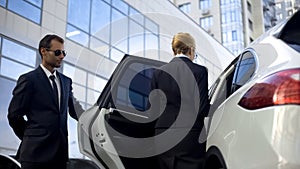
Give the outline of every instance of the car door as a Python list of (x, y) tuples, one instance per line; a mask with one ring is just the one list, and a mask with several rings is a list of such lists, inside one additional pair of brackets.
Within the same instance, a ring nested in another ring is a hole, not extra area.
[(147, 146), (147, 139), (154, 135), (154, 121), (149, 120), (149, 114), (147, 111), (149, 106), (148, 99), (150, 91), (150, 84), (153, 72), (165, 63), (163, 62), (127, 55), (126, 54), (113, 73), (101, 94), (96, 104), (88, 110), (82, 114), (79, 120), (78, 125), (79, 148), (82, 153), (93, 160), (101, 169), (144, 168), (156, 168), (154, 158), (151, 154), (142, 154), (153, 148)]
[[(251, 79), (255, 73), (257, 65), (256, 66), (257, 60), (256, 62), (255, 52), (251, 49), (247, 49), (229, 65), (219, 77), (210, 92), (211, 106), (209, 115), (210, 119), (209, 123), (209, 131), (207, 145), (207, 159), (214, 156), (219, 158), (218, 160), (222, 163), (222, 167), (225, 167), (228, 162), (229, 158), (235, 158), (235, 156), (227, 156), (233, 151), (231, 150), (235, 151), (234, 146), (239, 147), (241, 146), (236, 146), (237, 142), (236, 139), (236, 135), (241, 135), (250, 132), (247, 132), (251, 127), (249, 114), (246, 113), (239, 109), (238, 108), (237, 103), (240, 98), (240, 95), (243, 93), (240, 89), (248, 83)], [(207, 166), (213, 165), (208, 162)], [(248, 138), (244, 136), (238, 138)]]

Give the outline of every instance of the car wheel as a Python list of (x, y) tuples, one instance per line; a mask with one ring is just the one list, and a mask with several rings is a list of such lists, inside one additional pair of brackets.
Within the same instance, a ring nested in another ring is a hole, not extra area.
[(8, 155), (0, 154), (0, 169), (21, 169), (20, 165), (16, 160), (9, 156)]
[(219, 148), (213, 147), (212, 147), (207, 151), (204, 164), (204, 169), (227, 169), (225, 162), (221, 153), (218, 149)]

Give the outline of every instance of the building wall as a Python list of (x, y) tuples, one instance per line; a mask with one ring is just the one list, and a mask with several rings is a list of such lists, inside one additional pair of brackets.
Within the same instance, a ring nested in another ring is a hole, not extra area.
[[(254, 40), (266, 31), (277, 24), (277, 23), (290, 16), (300, 7), (300, 0), (172, 0), (172, 2), (193, 19), (205, 30), (232, 52), (236, 55), (238, 54)], [(200, 20), (206, 17), (210, 17), (213, 18), (212, 26), (208, 27), (201, 24)], [(206, 9), (201, 9), (201, 3), (209, 7)], [(185, 4), (190, 4), (190, 8), (183, 7)]]
[[(207, 66), (209, 73), (209, 84), (211, 85), (220, 73), (229, 63), (233, 59), (233, 55), (189, 17), (175, 6), (169, 0), (125, 0), (94, 0), (90, 1), (82, 0), (63, 0), (52, 0), (28, 1), (8, 0), (0, 2), (0, 124), (1, 134), (4, 139), (0, 139), (0, 150), (9, 153), (15, 153), (19, 142), (8, 125), (6, 116), (9, 102), (12, 96), (12, 91), (16, 83), (17, 78), (22, 74), (36, 68), (41, 62), (37, 49), (39, 41), (45, 34), (52, 33), (60, 35), (65, 39), (65, 49), (67, 53), (60, 71), (72, 78), (73, 82), (74, 95), (86, 110), (96, 101), (108, 79), (122, 57), (126, 53), (169, 62), (172, 58), (171, 41), (174, 34), (181, 32), (189, 32), (196, 38), (197, 51), (201, 56), (197, 63)], [(70, 157), (82, 157), (78, 150), (76, 124), (75, 120), (69, 119)]]
[(257, 38), (262, 34), (265, 32), (264, 26), (263, 9), (262, 11), (263, 5), (261, 0), (247, 0), (249, 1), (244, 1), (243, 5), (244, 9), (244, 14), (245, 20), (249, 20), (253, 23), (252, 28), (250, 27), (249, 22), (245, 22), (245, 31), (248, 33), (245, 33), (245, 42), (247, 47), (251, 42)]

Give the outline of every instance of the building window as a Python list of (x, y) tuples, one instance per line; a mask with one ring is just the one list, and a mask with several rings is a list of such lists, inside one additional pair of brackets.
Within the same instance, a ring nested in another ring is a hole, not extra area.
[(82, 106), (86, 109), (92, 106), (96, 101), (100, 94), (104, 88), (106, 83), (107, 83), (107, 79), (99, 76), (94, 73), (77, 66), (75, 66), (69, 63), (65, 62), (64, 61), (63, 70), (64, 74), (70, 77), (74, 77), (72, 79), (73, 83), (72, 84), (75, 98), (79, 101)]
[(211, 0), (199, 0), (199, 8), (202, 9), (206, 9), (210, 8), (212, 4), (210, 3), (212, 3)]
[(190, 3), (186, 3), (179, 5), (179, 9), (184, 12), (186, 13), (190, 13), (191, 9), (191, 3), (189, 2)]
[(231, 22), (233, 22), (237, 21), (237, 15), (236, 11), (231, 11), (230, 14), (231, 18)]
[(0, 6), (5, 7), (6, 5), (6, 0), (0, 0)]
[(227, 13), (222, 13), (221, 16), (221, 20), (222, 24), (227, 23)]
[(280, 3), (276, 3), (276, 10), (281, 10), (282, 6), (282, 4)]
[[(71, 40), (96, 52), (111, 59), (112, 61), (119, 62), (122, 57), (125, 53), (134, 54), (141, 51), (145, 51), (145, 40), (155, 40), (158, 42), (151, 42), (151, 44), (157, 44), (154, 49), (158, 50), (159, 25), (157, 24), (127, 4), (126, 2), (118, 0), (114, 0), (110, 3), (106, 0), (95, 0), (91, 1), (81, 0), (69, 0), (68, 3), (67, 30), (66, 37)], [(130, 46), (132, 41), (139, 40), (139, 51), (131, 50), (134, 46)], [(145, 32), (149, 32), (158, 38), (146, 38)], [(145, 54), (141, 55), (145, 57)], [(122, 29), (118, 28), (122, 27)]]
[(237, 41), (237, 32), (238, 31), (234, 30), (232, 32), (232, 41)]
[(288, 10), (287, 12), (287, 16), (289, 16), (293, 15), (293, 11), (292, 10)]
[(0, 117), (1, 135), (6, 139), (0, 139), (0, 146), (3, 151), (11, 152), (15, 151), (19, 144), (18, 139), (12, 131), (10, 127), (6, 118), (9, 104), (12, 98), (12, 92), (16, 84), (16, 82), (20, 75), (28, 72), (34, 69), (40, 63), (39, 56), (37, 56), (37, 50), (20, 42), (14, 40), (0, 35), (0, 91), (1, 95), (0, 102)]
[(249, 1), (247, 1), (247, 8), (250, 13), (252, 13), (252, 7)]
[(222, 35), (222, 43), (227, 43), (228, 41), (228, 39), (227, 32), (223, 32)]
[(37, 63), (37, 51), (33, 48), (24, 45), (18, 42), (5, 38), (0, 37), (2, 42), (2, 45), (0, 59), (0, 75), (15, 80), (17, 80), (20, 75), (32, 70), (36, 67)]
[[(4, 120), (7, 114), (8, 107), (10, 102), (12, 98), (12, 92), (16, 84), (16, 82), (20, 75), (28, 72), (34, 69), (40, 63), (37, 57), (37, 50), (33, 48), (23, 44), (17, 41), (0, 36), (0, 91), (1, 95), (6, 97), (1, 97), (0, 106), (0, 115), (1, 119), (0, 122), (2, 135), (7, 139), (0, 139), (0, 147), (4, 147), (3, 150), (11, 151), (15, 150), (18, 145), (17, 138), (12, 132), (11, 128), (6, 120)], [(15, 140), (8, 144), (7, 140)]]
[(213, 22), (213, 17), (211, 16), (207, 16), (209, 17), (200, 18), (200, 26), (207, 31), (210, 31), (211, 26), (212, 28)]
[(37, 24), (41, 24), (42, 9), (43, 0), (10, 0), (4, 1), (6, 0), (0, 0), (0, 6), (2, 6), (15, 13)]
[(291, 1), (287, 1), (286, 3), (286, 7), (289, 8), (293, 7), (292, 6), (292, 2)]
[(248, 21), (249, 27), (253, 32), (253, 23), (249, 18)]
[(282, 13), (278, 13), (277, 16), (277, 20), (279, 20), (279, 21), (283, 19), (283, 14)]

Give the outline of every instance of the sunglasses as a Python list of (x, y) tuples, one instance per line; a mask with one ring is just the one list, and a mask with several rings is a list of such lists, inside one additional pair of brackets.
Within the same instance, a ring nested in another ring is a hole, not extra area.
[(54, 52), (55, 56), (60, 56), (62, 53), (65, 58), (66, 54), (65, 50), (53, 50), (47, 49), (45, 50)]

